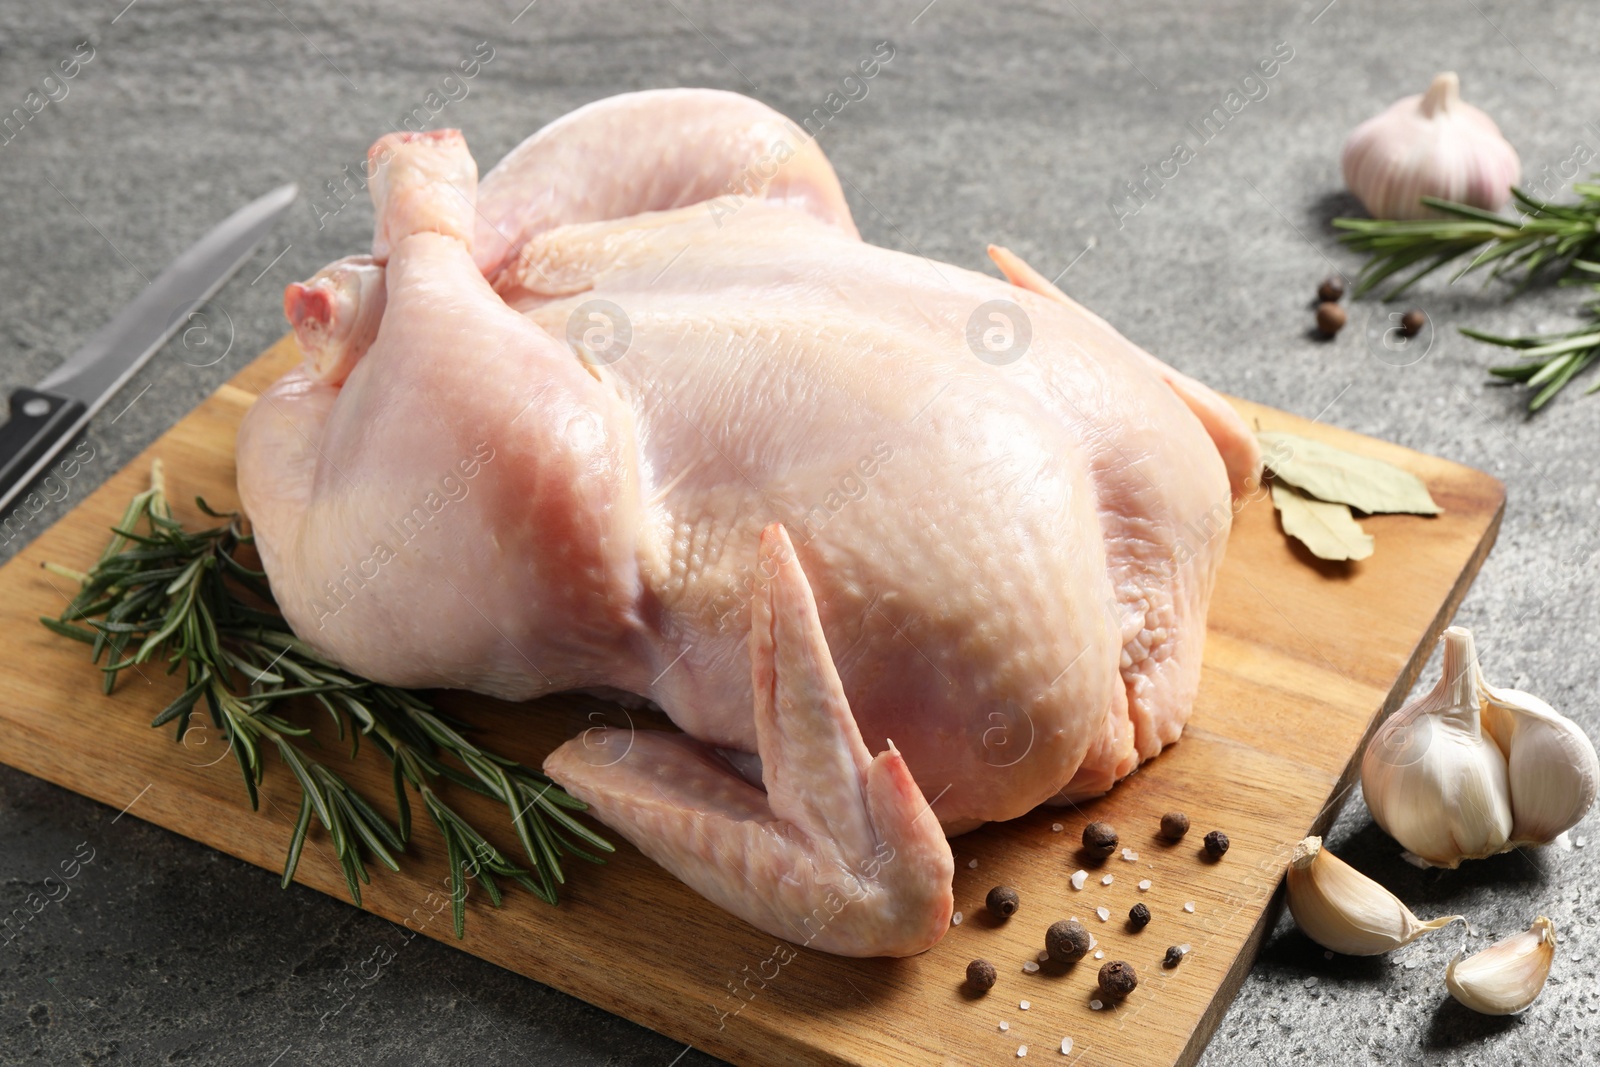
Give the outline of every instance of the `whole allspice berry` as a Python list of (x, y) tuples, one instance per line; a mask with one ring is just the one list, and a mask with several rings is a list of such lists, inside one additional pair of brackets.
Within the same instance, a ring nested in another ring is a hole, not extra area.
[(988, 892), (985, 901), (985, 905), (990, 914), (997, 919), (1006, 920), (1018, 910), (1020, 900), (1018, 892), (1013, 887), (1002, 885), (997, 885)]
[(1327, 338), (1332, 338), (1343, 328), (1347, 320), (1346, 311), (1339, 304), (1331, 302), (1323, 302), (1316, 308), (1316, 321), (1318, 330)]
[(1345, 283), (1343, 278), (1337, 275), (1326, 277), (1318, 287), (1318, 299), (1323, 302), (1337, 302), (1343, 297), (1345, 290)]
[(980, 958), (972, 960), (967, 966), (966, 975), (968, 983), (975, 989), (979, 991), (988, 991), (996, 984), (997, 972), (993, 964), (989, 961)]
[(1102, 855), (1108, 855), (1117, 848), (1119, 838), (1113, 827), (1103, 821), (1093, 821), (1086, 826), (1082, 835), (1082, 841), (1085, 848)]
[(1079, 922), (1069, 919), (1053, 923), (1046, 931), (1045, 945), (1048, 956), (1053, 962), (1064, 963), (1075, 962), (1083, 958), (1088, 952), (1092, 944), (1092, 939), (1086, 928)]
[(1216, 860), (1221, 858), (1229, 849), (1230, 843), (1226, 834), (1215, 830), (1206, 834), (1204, 840), (1205, 851), (1209, 858)]
[(1098, 984), (1101, 991), (1109, 997), (1120, 999), (1130, 994), (1137, 986), (1138, 980), (1135, 970), (1129, 963), (1119, 960), (1104, 963), (1098, 974)]
[(1185, 813), (1178, 811), (1173, 811), (1162, 815), (1160, 822), (1160, 834), (1164, 839), (1175, 842), (1181, 840), (1187, 833), (1190, 827), (1190, 821)]
[(1407, 337), (1412, 337), (1419, 333), (1427, 323), (1427, 315), (1419, 309), (1414, 308), (1405, 312), (1401, 319), (1401, 333)]
[(1129, 924), (1136, 930), (1142, 929), (1151, 922), (1151, 914), (1147, 906), (1142, 903), (1137, 903), (1129, 910)]

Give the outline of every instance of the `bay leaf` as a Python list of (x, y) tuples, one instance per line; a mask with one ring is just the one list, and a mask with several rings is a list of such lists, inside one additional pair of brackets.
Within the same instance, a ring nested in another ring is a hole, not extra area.
[(1347, 505), (1368, 514), (1399, 513), (1434, 515), (1440, 512), (1423, 482), (1413, 474), (1386, 462), (1355, 454), (1307, 437), (1282, 432), (1263, 432), (1258, 435), (1267, 463), (1279, 481), (1286, 482), (1318, 500)]
[(1286, 533), (1300, 541), (1318, 558), (1337, 561), (1366, 559), (1373, 553), (1374, 539), (1362, 530), (1347, 505), (1319, 500), (1308, 496), (1280, 480), (1274, 479), (1271, 486), (1272, 499)]

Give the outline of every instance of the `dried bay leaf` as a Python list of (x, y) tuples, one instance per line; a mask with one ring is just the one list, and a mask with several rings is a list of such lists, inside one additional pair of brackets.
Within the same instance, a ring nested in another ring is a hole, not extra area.
[(1374, 539), (1362, 530), (1347, 505), (1315, 499), (1280, 480), (1274, 479), (1271, 486), (1272, 499), (1286, 533), (1300, 541), (1318, 558), (1336, 561), (1365, 559), (1373, 553)]
[(1277, 482), (1288, 483), (1310, 496), (1322, 501), (1346, 505), (1368, 514), (1399, 513), (1434, 515), (1442, 511), (1432, 499), (1423, 482), (1414, 475), (1386, 462), (1348, 452), (1316, 440), (1293, 434), (1277, 432), (1262, 432), (1257, 435), (1265, 454), (1265, 461), (1275, 474)]

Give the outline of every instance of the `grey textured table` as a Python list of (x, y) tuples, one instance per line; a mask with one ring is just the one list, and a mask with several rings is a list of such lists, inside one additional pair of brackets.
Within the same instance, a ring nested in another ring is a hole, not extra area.
[[(1591, 82), (1600, 8), (1574, 0), (1515, 6), (1503, 0), (1397, 5), (1368, 1), (1001, 5), (966, 0), (773, 8), (699, 0), (593, 5), (564, 0), (466, 0), (434, 7), (279, 0), (202, 5), (160, 0), (28, 4), (4, 0), (0, 113), (43, 86), (58, 97), (4, 138), (1, 381), (34, 382), (214, 221), (275, 183), (299, 181), (305, 201), (209, 307), (210, 332), (167, 345), (94, 424), (94, 458), (22, 537), (42, 529), (282, 333), (281, 287), (370, 240), (370, 212), (363, 201), (338, 210), (325, 185), (417, 107), (432, 126), (461, 126), (484, 166), (547, 121), (599, 96), (652, 86), (705, 85), (749, 92), (797, 119), (813, 111), (882, 40), (895, 57), (821, 135), (868, 240), (984, 270), (986, 241), (1010, 244), (1080, 299), (1145, 347), (1224, 390), (1485, 468), (1510, 485), (1505, 528), (1460, 617), (1478, 631), (1492, 679), (1537, 691), (1600, 735), (1595, 688), (1595, 441), (1600, 401), (1567, 394), (1530, 421), (1517, 394), (1484, 384), (1489, 351), (1454, 334), (1459, 323), (1506, 331), (1566, 324), (1576, 298), (1546, 291), (1510, 305), (1467, 285), (1418, 293), (1436, 326), (1427, 357), (1401, 367), (1368, 342), (1366, 304), (1334, 344), (1310, 340), (1308, 298), (1322, 275), (1356, 265), (1333, 241), (1326, 220), (1353, 208), (1338, 179), (1338, 146), (1353, 124), (1447, 68), (1461, 72), (1465, 96), (1498, 118), (1537, 183), (1600, 143)], [(419, 940), (350, 999), (332, 993), (386, 936), (388, 924), (191, 842), (0, 767), (0, 908), (9, 911), (85, 841), (96, 855), (72, 889), (0, 949), (0, 1063), (385, 1063), (695, 1064), (709, 1059), (660, 1036), (435, 942)], [(1484, 934), (1504, 934), (1548, 913), (1562, 937), (1552, 985), (1525, 1018), (1475, 1018), (1445, 998), (1440, 975), (1458, 936), (1424, 940), (1391, 960), (1328, 959), (1284, 921), (1208, 1049), (1206, 1064), (1301, 1062), (1577, 1062), (1600, 1017), (1594, 970), (1600, 848), (1509, 855), (1453, 873), (1413, 871), (1371, 822), (1357, 794), (1330, 835), (1337, 849), (1423, 911), (1466, 912)], [(1293, 55), (1212, 140), (1201, 144), (1191, 128), (1276, 47)], [(1133, 214), (1122, 184), (1155, 172), (1181, 139), (1195, 154)], [(41, 80), (84, 42), (94, 53), (64, 88)], [(494, 55), (464, 87), (443, 81), (483, 41)]]

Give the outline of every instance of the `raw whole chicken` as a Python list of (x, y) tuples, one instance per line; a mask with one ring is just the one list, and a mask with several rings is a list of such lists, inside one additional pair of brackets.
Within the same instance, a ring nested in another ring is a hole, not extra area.
[(575, 688), (631, 693), (662, 707), (683, 732), (590, 730), (552, 753), (544, 767), (599, 818), (709, 899), (771, 934), (837, 954), (908, 955), (929, 948), (948, 927), (952, 910), (952, 835), (1044, 805), (1097, 795), (1179, 737), (1197, 690), (1208, 602), (1230, 527), (1230, 497), (1259, 474), (1255, 440), (1221, 397), (1149, 356), (1002, 248), (989, 251), (1007, 281), (862, 242), (829, 162), (801, 129), (758, 102), (722, 91), (672, 90), (622, 95), (584, 107), (531, 136), (482, 179), (459, 131), (385, 135), (368, 154), (376, 223), (372, 254), (342, 260), (286, 291), (285, 310), (307, 359), (255, 403), (237, 439), (238, 483), (276, 599), (298, 635), (347, 668), (391, 685), (464, 688), (515, 701)]

